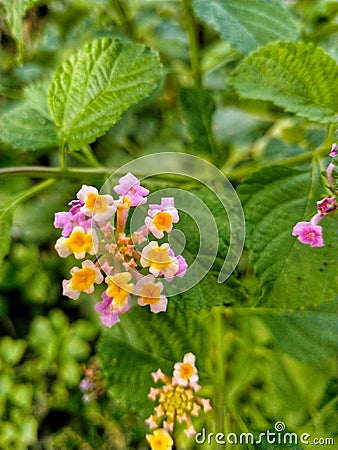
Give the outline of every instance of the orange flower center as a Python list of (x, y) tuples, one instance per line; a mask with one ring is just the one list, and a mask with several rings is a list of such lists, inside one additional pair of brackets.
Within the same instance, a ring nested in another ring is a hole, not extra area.
[(88, 196), (85, 203), (87, 208), (92, 211), (96, 213), (102, 213), (107, 211), (107, 202), (105, 197), (94, 193), (92, 193), (88, 195)]
[(93, 245), (92, 238), (90, 234), (86, 234), (81, 231), (74, 231), (67, 240), (66, 243), (67, 246), (72, 253), (76, 253), (89, 252), (92, 250)]
[(160, 230), (164, 230), (169, 228), (171, 226), (172, 222), (172, 218), (170, 214), (166, 212), (160, 212), (156, 214), (153, 220), (153, 223), (156, 228)]
[(193, 374), (194, 370), (193, 366), (189, 363), (182, 363), (181, 367), (180, 368), (180, 374), (181, 378), (185, 379), (189, 379)]
[(80, 291), (84, 291), (87, 290), (94, 284), (96, 276), (95, 270), (92, 269), (87, 267), (84, 267), (73, 274), (71, 285), (72, 289)]

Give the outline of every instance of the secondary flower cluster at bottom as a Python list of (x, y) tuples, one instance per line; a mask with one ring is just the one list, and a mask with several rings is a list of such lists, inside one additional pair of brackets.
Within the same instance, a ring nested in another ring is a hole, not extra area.
[[(299, 241), (304, 244), (308, 244), (312, 247), (324, 247), (324, 242), (322, 234), (322, 227), (318, 224), (324, 217), (338, 209), (338, 205), (336, 195), (333, 196), (328, 196), (317, 202), (317, 211), (309, 222), (305, 221), (298, 222), (294, 227), (292, 233), (293, 236), (298, 236)], [(330, 190), (335, 194), (337, 194), (336, 188), (337, 170), (337, 165), (338, 149), (337, 144), (333, 144), (330, 155), (333, 159), (326, 171), (326, 176), (328, 180)]]
[(195, 363), (195, 356), (192, 352), (184, 355), (183, 362), (175, 363), (173, 375), (171, 379), (167, 376), (159, 369), (151, 374), (155, 382), (161, 381), (163, 386), (156, 388), (151, 387), (148, 397), (159, 402), (155, 408), (154, 413), (145, 421), (150, 429), (154, 430), (152, 434), (145, 435), (152, 450), (171, 450), (174, 443), (170, 433), (174, 431), (175, 422), (186, 424), (185, 434), (189, 437), (197, 434), (192, 423), (191, 416), (198, 416), (201, 408), (206, 412), (212, 408), (209, 399), (197, 396), (196, 392), (200, 389), (198, 373)]

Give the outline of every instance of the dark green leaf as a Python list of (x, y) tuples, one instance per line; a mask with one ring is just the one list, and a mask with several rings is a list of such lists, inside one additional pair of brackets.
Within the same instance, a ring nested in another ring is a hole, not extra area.
[(179, 92), (179, 107), (186, 130), (191, 142), (193, 150), (200, 154), (204, 154), (210, 157), (211, 156), (213, 161), (220, 162), (214, 140), (211, 127), (212, 123), (213, 114), (215, 110), (215, 102), (211, 94), (206, 89), (200, 88), (182, 88)]
[(332, 301), (336, 292), (337, 253), (336, 224), (335, 219), (325, 217), (321, 223), (324, 233), (325, 246), (320, 248), (313, 248), (298, 241), (296, 237), (292, 237), (292, 229), (297, 222), (310, 220), (311, 216), (316, 212), (316, 201), (321, 198), (324, 188), (321, 182), (320, 169), (314, 163), (312, 172), (294, 170), (278, 166), (267, 168), (255, 173), (242, 184), (239, 189), (239, 194), (243, 204), (247, 222), (247, 244), (251, 250), (252, 260), (257, 274), (260, 278), (263, 290), (261, 300), (262, 305), (280, 308), (296, 308), (319, 304), (325, 301)]
[(335, 61), (320, 48), (316, 48), (310, 43), (278, 42), (259, 49), (247, 57), (236, 69), (231, 75), (230, 82), (236, 89), (241, 97), (253, 99), (267, 100), (286, 110), (313, 121), (324, 123), (334, 122), (337, 118), (338, 106), (337, 100), (338, 82), (338, 67)]
[(101, 38), (88, 43), (76, 54), (60, 66), (56, 72), (49, 91), (49, 104), (55, 123), (60, 130), (60, 134), (63, 140), (68, 143), (69, 149), (75, 149), (90, 143), (103, 134), (120, 119), (121, 115), (132, 105), (147, 97), (154, 89), (161, 72), (161, 67), (158, 56), (148, 48), (142, 45), (108, 38)]
[(279, 0), (264, 1), (252, 0), (228, 0), (224, 1), (220, 0), (194, 0), (193, 4), (195, 12), (199, 18), (211, 27), (218, 31), (222, 38), (228, 41), (238, 50), (242, 53), (247, 54), (254, 50), (258, 47), (271, 41), (280, 40), (295, 40), (298, 35), (298, 29), (290, 13)]
[(122, 400), (127, 409), (134, 408), (142, 415), (146, 416), (150, 414), (155, 404), (146, 397), (151, 387), (155, 385), (150, 373), (160, 369), (171, 378), (175, 362), (181, 361), (185, 353), (192, 352), (199, 356), (196, 361), (197, 369), (204, 370), (201, 366), (203, 362), (204, 348), (203, 344), (204, 336), (203, 327), (192, 313), (185, 314), (170, 307), (166, 313), (152, 314), (146, 309), (137, 306), (121, 318), (121, 322), (105, 333), (100, 342), (98, 350), (104, 370), (105, 378), (110, 390), (116, 398)]
[(328, 358), (336, 355), (338, 338), (337, 331), (337, 322), (336, 311), (328, 312), (324, 312), (320, 311), (313, 311), (271, 312), (271, 314), (264, 314), (263, 319), (269, 326), (276, 340), (276, 345), (292, 356), (307, 363), (317, 364), (323, 362)]

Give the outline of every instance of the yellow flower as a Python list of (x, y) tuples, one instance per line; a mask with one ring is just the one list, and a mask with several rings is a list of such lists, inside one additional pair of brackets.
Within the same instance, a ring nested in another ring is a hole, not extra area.
[(113, 297), (116, 304), (120, 305), (124, 304), (125, 300), (129, 296), (133, 289), (134, 285), (129, 283), (132, 277), (129, 272), (122, 272), (124, 273), (119, 273), (113, 276), (106, 277), (105, 281), (108, 285), (106, 293), (109, 297)]
[(73, 230), (71, 234), (68, 238), (62, 237), (57, 240), (55, 247), (60, 257), (64, 258), (73, 253), (76, 259), (80, 259), (84, 258), (86, 253), (94, 255), (97, 249), (98, 244), (98, 240), (95, 230), (90, 230), (86, 231), (80, 226), (76, 226)]
[(150, 445), (151, 449), (152, 450), (172, 450), (173, 442), (174, 444), (173, 440), (170, 435), (166, 430), (162, 429), (158, 429), (153, 432), (153, 434), (148, 434), (147, 433), (146, 438)]

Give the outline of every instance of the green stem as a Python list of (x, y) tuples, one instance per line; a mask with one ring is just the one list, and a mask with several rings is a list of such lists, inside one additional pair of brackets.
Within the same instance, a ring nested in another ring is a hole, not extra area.
[[(223, 336), (224, 338), (224, 320), (221, 307), (216, 307), (213, 312), (214, 316), (215, 331), (214, 340), (214, 352), (216, 360), (215, 362), (216, 368), (216, 382), (214, 387), (215, 389), (215, 397), (216, 433), (220, 432), (226, 434), (225, 425), (225, 354)], [(216, 448), (223, 449), (222, 443)]]
[(63, 172), (67, 171), (66, 154), (66, 145), (65, 141), (63, 141), (60, 147), (59, 152), (59, 168), (61, 172)]
[(191, 65), (195, 86), (199, 87), (202, 83), (202, 73), (200, 64), (199, 45), (198, 33), (196, 25), (195, 16), (192, 5), (192, 0), (183, 0), (183, 8), (187, 33), (189, 41), (189, 48)]
[(43, 190), (49, 187), (55, 183), (57, 181), (54, 179), (49, 179), (47, 180), (42, 182), (34, 186), (26, 191), (21, 195), (16, 198), (11, 204), (10, 206), (13, 207), (17, 206), (17, 205), (26, 200), (39, 193)]
[(72, 179), (83, 178), (84, 176), (95, 177), (105, 176), (111, 174), (113, 170), (105, 167), (99, 168), (72, 168), (62, 169), (59, 167), (28, 166), (23, 166), (19, 167), (0, 168), (0, 176), (23, 175), (32, 177), (37, 178), (46, 178), (52, 177)]
[(103, 168), (101, 164), (96, 158), (92, 151), (91, 147), (88, 144), (81, 149), (89, 164), (90, 165), (93, 167), (99, 168)]
[(319, 147), (313, 152), (308, 152), (303, 154), (297, 155), (287, 158), (282, 159), (278, 161), (271, 163), (272, 162), (264, 163), (259, 163), (253, 162), (248, 164), (244, 167), (233, 171), (229, 174), (229, 178), (234, 181), (239, 181), (243, 179), (247, 176), (254, 171), (267, 167), (276, 165), (280, 166), (284, 166), (288, 167), (306, 163), (312, 161), (314, 154), (318, 157), (326, 156), (329, 152), (329, 147), (325, 139), (325, 143)]

